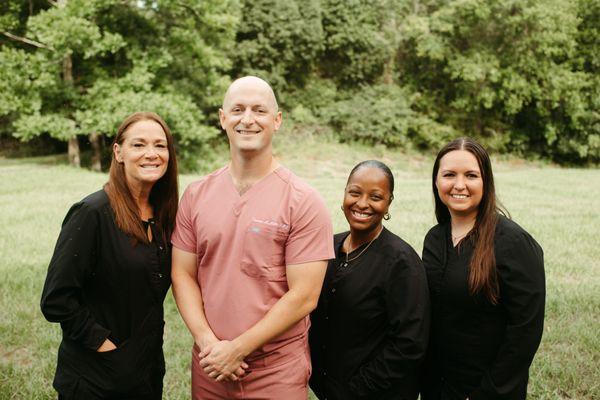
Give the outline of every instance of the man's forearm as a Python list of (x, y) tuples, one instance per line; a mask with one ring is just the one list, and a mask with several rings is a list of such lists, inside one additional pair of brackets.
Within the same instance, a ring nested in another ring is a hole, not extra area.
[(249, 329), (235, 339), (233, 341), (245, 357), (252, 352), (264, 344), (283, 333), (307, 315), (316, 307), (318, 299), (318, 292), (316, 297), (312, 294), (307, 294), (300, 291), (290, 290), (275, 303), (265, 316)]
[(180, 313), (185, 323), (192, 335), (196, 343), (201, 347), (207, 344), (210, 339), (217, 339), (209, 325), (205, 316), (201, 291), (196, 280), (192, 277), (185, 273), (178, 274), (174, 273), (172, 277), (172, 287), (175, 300)]

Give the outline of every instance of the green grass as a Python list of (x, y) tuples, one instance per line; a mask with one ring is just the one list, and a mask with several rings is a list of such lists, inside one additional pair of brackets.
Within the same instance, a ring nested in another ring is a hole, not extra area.
[[(534, 235), (545, 250), (548, 294), (544, 338), (532, 367), (529, 390), (531, 399), (600, 399), (600, 322), (600, 249), (597, 238), (600, 232), (600, 169), (565, 169), (547, 165), (525, 163), (518, 160), (495, 162), (497, 187), (500, 198), (517, 222)], [(60, 334), (59, 326), (45, 321), (39, 310), (39, 299), (47, 267), (64, 215), (70, 205), (101, 186), (106, 181), (106, 175), (64, 166), (62, 157), (40, 159), (0, 160), (0, 318), (0, 399), (45, 399), (56, 398), (51, 386)], [(430, 187), (431, 157), (408, 155), (388, 150), (354, 145), (342, 145), (305, 135), (295, 136), (287, 135), (276, 143), (276, 155), (283, 163), (318, 189), (325, 199), (332, 215), (335, 231), (345, 230), (346, 223), (340, 210), (343, 188), (349, 171), (356, 162), (370, 158), (377, 158), (389, 164), (396, 177), (395, 199), (391, 208), (392, 218), (386, 225), (409, 242), (420, 252), (424, 235), (435, 222)], [(191, 339), (178, 314), (170, 293), (165, 302), (166, 316), (165, 353), (168, 367), (165, 382), (165, 399), (189, 399), (189, 370)], [(183, 175), (180, 182), (182, 189), (199, 176)], [(224, 163), (228, 154), (221, 148), (217, 158)]]

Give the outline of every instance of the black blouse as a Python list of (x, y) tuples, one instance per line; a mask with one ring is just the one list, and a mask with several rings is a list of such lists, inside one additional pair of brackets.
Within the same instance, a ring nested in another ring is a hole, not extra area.
[[(311, 315), (311, 328), (309, 334), (313, 371), (310, 381), (311, 388), (319, 399), (416, 399), (418, 388), (418, 370), (425, 353), (429, 326), (429, 297), (424, 268), (417, 254), (406, 242), (384, 228), (381, 234), (364, 253), (347, 267), (338, 267), (345, 259), (341, 244), (349, 232), (334, 235), (336, 259), (330, 261), (317, 308)], [(362, 251), (362, 247), (348, 255), (352, 258)]]
[[(148, 222), (153, 234), (153, 243), (136, 243), (117, 227), (107, 194), (102, 189), (72, 206), (65, 218), (49, 267), (41, 299), (41, 310), (48, 321), (61, 323), (63, 337), (59, 350), (54, 386), (64, 398), (161, 398), (164, 369), (164, 358), (162, 353), (163, 315), (163, 301), (170, 285), (170, 246), (163, 243), (161, 232), (153, 219)], [(107, 337), (117, 346), (116, 350), (101, 353), (96, 351)]]
[(434, 226), (424, 240), (423, 260), (427, 273), (432, 302), (432, 316), (431, 337), (421, 395), (423, 400), (458, 399), (514, 400), (526, 398), (528, 370), (540, 342), (543, 329), (545, 294), (545, 281), (542, 249), (534, 239), (516, 223), (503, 216), (499, 216), (494, 245), (500, 292), (499, 303), (493, 306), (483, 294), (471, 296), (468, 290), (468, 266), (473, 250), (473, 243), (466, 239), (456, 248), (452, 243), (449, 224)]

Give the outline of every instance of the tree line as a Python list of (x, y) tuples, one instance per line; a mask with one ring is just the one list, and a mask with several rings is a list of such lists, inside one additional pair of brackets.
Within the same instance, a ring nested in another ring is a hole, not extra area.
[(79, 164), (79, 145), (86, 142), (93, 151), (93, 168), (99, 169), (103, 145), (113, 136), (120, 121), (133, 110), (154, 110), (166, 119), (173, 130), (184, 165), (192, 167), (219, 136), (217, 113), (224, 91), (233, 78), (250, 73), (264, 78), (274, 86), (281, 106), (297, 129), (330, 133), (342, 141), (356, 141), (406, 149), (433, 149), (457, 135), (470, 135), (482, 141), (493, 151), (543, 158), (566, 164), (598, 164), (600, 154), (600, 0), (209, 0), (4, 0), (0, 6), (0, 135), (11, 135), (25, 141), (43, 135), (67, 142), (71, 163)]

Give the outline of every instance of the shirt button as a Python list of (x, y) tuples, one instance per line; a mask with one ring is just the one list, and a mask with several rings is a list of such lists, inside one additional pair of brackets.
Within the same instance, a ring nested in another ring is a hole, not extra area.
[(159, 278), (162, 278), (163, 276), (160, 272), (158, 275)]
[(335, 293), (336, 292), (336, 288), (332, 288), (331, 291), (331, 293)]
[(325, 320), (328, 320), (330, 318), (327, 316), (325, 316)]

